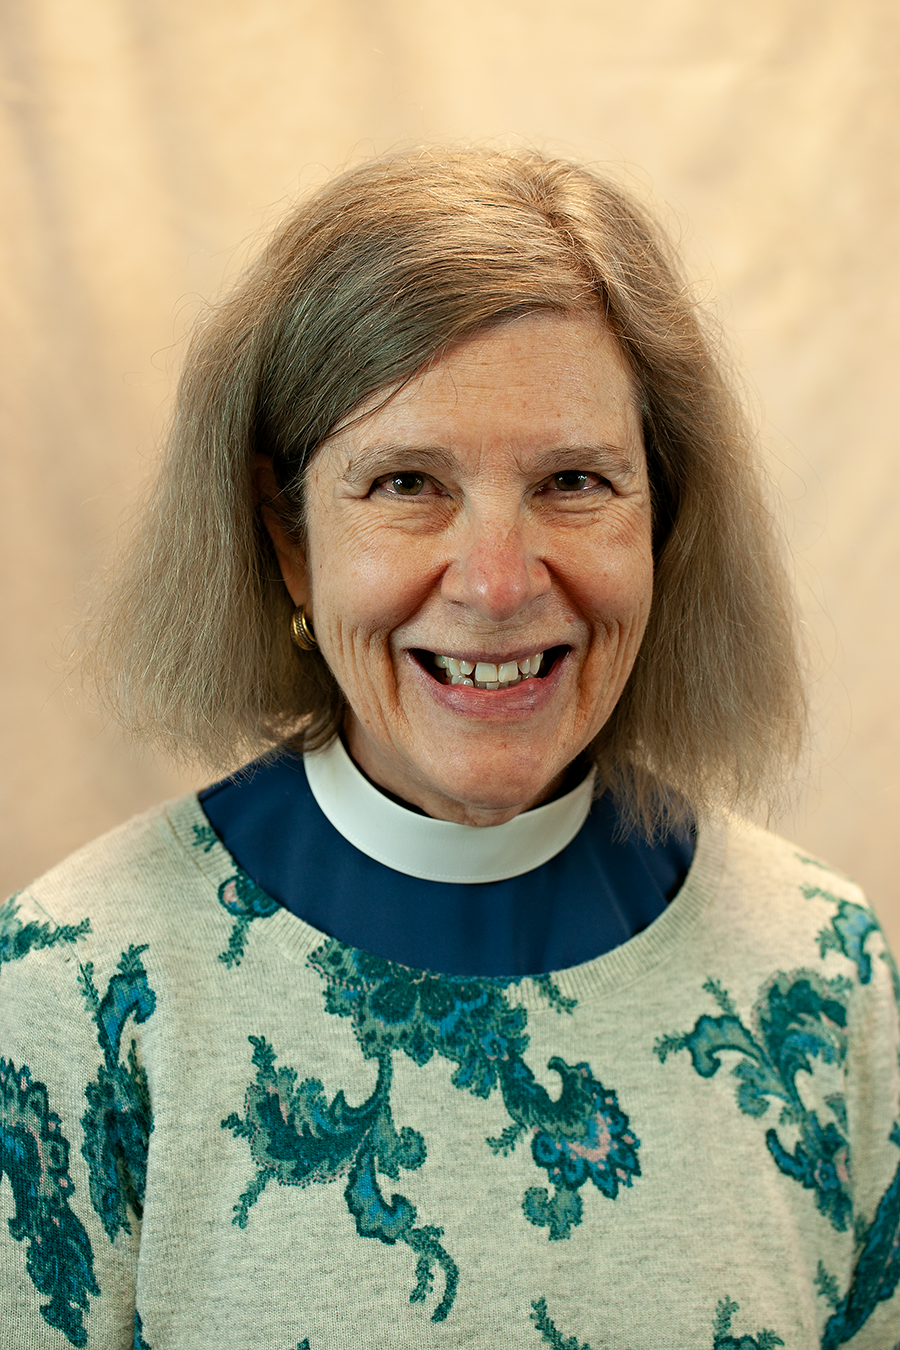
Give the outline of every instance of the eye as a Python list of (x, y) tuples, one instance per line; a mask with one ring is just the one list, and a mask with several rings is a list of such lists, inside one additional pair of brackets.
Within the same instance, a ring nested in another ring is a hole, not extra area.
[(440, 486), (427, 474), (421, 474), (412, 469), (394, 474), (387, 474), (382, 478), (376, 478), (371, 487), (371, 493), (378, 493), (390, 497), (433, 497), (441, 494)]
[(408, 496), (416, 496), (421, 494), (425, 486), (425, 480), (423, 476), (415, 473), (402, 473), (394, 476), (390, 481), (390, 488), (399, 495)]
[(551, 476), (547, 481), (545, 487), (549, 492), (570, 493), (583, 493), (607, 486), (606, 480), (602, 479), (595, 473), (573, 469), (561, 471)]
[(557, 490), (568, 491), (574, 491), (584, 489), (589, 483), (589, 475), (583, 471), (567, 470), (553, 476), (552, 483)]
[(422, 474), (414, 472), (400, 472), (379, 480), (374, 485), (373, 490), (381, 490), (389, 495), (401, 497), (413, 497), (422, 495), (428, 488), (429, 480)]

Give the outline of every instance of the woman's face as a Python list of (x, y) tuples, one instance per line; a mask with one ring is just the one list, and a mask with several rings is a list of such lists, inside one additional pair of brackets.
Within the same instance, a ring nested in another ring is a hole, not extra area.
[(651, 505), (641, 430), (630, 371), (616, 341), (597, 313), (572, 316), (531, 314), (461, 343), (399, 390), (382, 408), (383, 394), (371, 398), (318, 450), (307, 479), (308, 536), (305, 553), (271, 526), (285, 579), (295, 603), (306, 604), (320, 648), (348, 700), (344, 735), (354, 760), (376, 784), (437, 818), (479, 825), (499, 824), (554, 794), (571, 763), (605, 725), (632, 668), (648, 617), (652, 590)]

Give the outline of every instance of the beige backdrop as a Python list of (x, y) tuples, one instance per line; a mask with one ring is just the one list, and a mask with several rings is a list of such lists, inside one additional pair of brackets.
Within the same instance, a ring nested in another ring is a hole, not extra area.
[(91, 570), (112, 542), (131, 493), (150, 469), (183, 333), (202, 296), (215, 292), (294, 193), (358, 157), (412, 141), (454, 138), (520, 140), (613, 166), (661, 203), (745, 370), (774, 478), (781, 484), (813, 653), (816, 737), (810, 781), (787, 831), (864, 882), (900, 948), (900, 899), (895, 878), (900, 740), (895, 693), (900, 496), (897, 492), (899, 8), (887, 0), (405, 0), (0, 0), (0, 166), (2, 170), (2, 526), (2, 890), (13, 889), (70, 849), (139, 808), (202, 781), (135, 754), (65, 691), (59, 652), (80, 611)]

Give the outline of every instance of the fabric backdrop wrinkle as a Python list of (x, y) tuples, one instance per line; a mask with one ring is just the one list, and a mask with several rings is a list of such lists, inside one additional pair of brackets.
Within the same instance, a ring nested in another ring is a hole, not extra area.
[(533, 145), (605, 165), (655, 202), (683, 249), (699, 295), (710, 297), (742, 377), (795, 556), (795, 571), (810, 645), (815, 730), (809, 784), (782, 829), (862, 882), (900, 948), (900, 898), (894, 878), (900, 730), (893, 685), (900, 658), (898, 450), (893, 401), (899, 343), (900, 9), (890, 0), (643, 1), (627, 7), (604, 0), (456, 0), (254, 0), (88, 0), (0, 0), (0, 171), (2, 175), (0, 474), (3, 657), (0, 891), (14, 890), (68, 851), (149, 803), (201, 784), (208, 776), (140, 755), (66, 688), (62, 650), (83, 609), (90, 576), (114, 543), (155, 460), (185, 332), (204, 302), (235, 274), (294, 196), (366, 155), (419, 141), (468, 140)]

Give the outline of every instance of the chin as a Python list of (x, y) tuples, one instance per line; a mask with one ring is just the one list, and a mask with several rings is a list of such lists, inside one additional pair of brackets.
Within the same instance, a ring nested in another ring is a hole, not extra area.
[[(511, 817), (538, 804), (556, 791), (565, 774), (565, 768), (555, 769), (548, 778), (545, 759), (539, 766), (524, 766), (520, 763), (504, 764), (501, 757), (494, 757), (486, 771), (485, 759), (491, 759), (489, 750), (476, 758), (463, 755), (457, 758), (453, 771), (449, 772), (446, 758), (442, 763), (440, 773), (431, 777), (431, 791), (468, 815), (496, 814)], [(463, 796), (460, 790), (463, 784), (470, 788)]]

